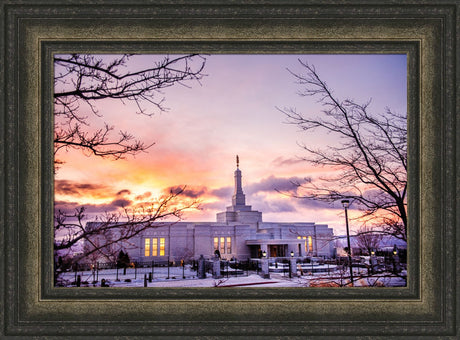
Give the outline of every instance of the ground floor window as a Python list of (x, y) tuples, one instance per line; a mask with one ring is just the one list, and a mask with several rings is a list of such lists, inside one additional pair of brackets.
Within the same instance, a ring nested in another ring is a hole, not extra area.
[(308, 248), (309, 252), (312, 252), (313, 250), (312, 237), (310, 236), (308, 236)]
[(305, 251), (306, 253), (314, 251), (313, 250), (312, 236), (298, 236), (297, 239), (301, 239), (304, 240)]
[(152, 256), (165, 256), (165, 238), (146, 238), (144, 241), (144, 255), (145, 257)]
[(214, 247), (214, 251), (219, 250), (220, 254), (231, 254), (232, 252), (232, 238), (230, 237), (214, 237), (213, 241)]
[(152, 256), (158, 256), (158, 240), (157, 238), (153, 238), (152, 241)]
[(147, 238), (145, 240), (145, 245), (144, 256), (150, 256), (150, 240), (151, 239)]
[(220, 237), (220, 252), (221, 254), (225, 254), (225, 239), (224, 237)]
[(164, 256), (165, 254), (165, 238), (160, 238), (160, 256)]
[(231, 253), (232, 252), (232, 248), (231, 237), (227, 237), (226, 239), (227, 253)]

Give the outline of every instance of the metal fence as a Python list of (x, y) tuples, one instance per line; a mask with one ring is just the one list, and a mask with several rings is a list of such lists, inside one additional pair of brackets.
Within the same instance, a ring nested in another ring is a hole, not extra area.
[(220, 272), (221, 276), (229, 278), (230, 277), (247, 276), (251, 273), (259, 273), (260, 269), (260, 263), (257, 261), (249, 259), (245, 261), (241, 261), (233, 260), (232, 261), (222, 260), (220, 263)]
[[(137, 280), (143, 279), (147, 282), (151, 282), (157, 280), (180, 280), (193, 279), (197, 278), (198, 261), (192, 260), (190, 261), (181, 261), (177, 263), (166, 261), (133, 262), (125, 266), (121, 266), (115, 262), (113, 263), (103, 262), (99, 263), (81, 262), (75, 263), (69, 271), (60, 274), (61, 278), (71, 285), (86, 285), (98, 283), (102, 280), (106, 282), (116, 282), (123, 281), (128, 283)], [(224, 277), (231, 277), (248, 276), (250, 272), (259, 272), (259, 262), (250, 260), (244, 261), (230, 261), (222, 260), (220, 263), (220, 275)], [(213, 276), (213, 261), (205, 260), (205, 272)]]
[(82, 284), (93, 284), (104, 280), (104, 282), (118, 281), (131, 282), (141, 279), (150, 282), (154, 280), (162, 280), (191, 279), (197, 277), (197, 265), (196, 261), (174, 263), (166, 261), (150, 261), (148, 262), (133, 262), (125, 266), (121, 266), (116, 263), (94, 263), (80, 262), (74, 264), (72, 270), (66, 272), (61, 275), (64, 280), (70, 281), (70, 284), (78, 286)]
[[(82, 262), (76, 263), (68, 270), (59, 274), (64, 285), (96, 285), (104, 283), (124, 282), (128, 285), (135, 280), (137, 285), (142, 284), (142, 279), (146, 287), (148, 282), (167, 280), (185, 280), (198, 278), (198, 260), (176, 262), (160, 261), (135, 262), (125, 265), (115, 263), (96, 263)], [(291, 274), (295, 276), (311, 276), (320, 279), (345, 279), (347, 275), (348, 257), (332, 259), (322, 259), (310, 258), (298, 259), (295, 263), (296, 268), (291, 268), (292, 262), (287, 258), (269, 258), (269, 272), (291, 278)], [(244, 261), (232, 260), (220, 260), (220, 272), (218, 276), (225, 278), (247, 276), (261, 273), (261, 259), (248, 259)], [(353, 261), (353, 270), (357, 278), (369, 276), (369, 274), (390, 273), (397, 276), (401, 270), (405, 268), (405, 264), (396, 264), (390, 257), (380, 257), (378, 264), (372, 267), (356, 258)], [(214, 276), (215, 265), (214, 261), (207, 259), (204, 263), (207, 276)]]

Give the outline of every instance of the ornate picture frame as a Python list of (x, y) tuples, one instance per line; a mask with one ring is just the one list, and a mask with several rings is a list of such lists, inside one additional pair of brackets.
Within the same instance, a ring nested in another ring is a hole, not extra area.
[[(249, 2), (199, 1), (191, 4), (166, 1), (142, 1), (125, 4), (115, 1), (104, 1), (94, 4), (54, 3), (50, 1), (24, 2), (2, 1), (2, 72), (1, 95), (3, 124), (1, 128), (3, 176), (1, 195), (3, 203), (1, 216), (4, 226), (0, 241), (4, 261), (0, 263), (2, 297), (0, 335), (25, 337), (124, 336), (129, 337), (160, 336), (383, 336), (441, 336), (454, 338), (458, 333), (458, 302), (456, 296), (457, 251), (458, 235), (456, 159), (458, 143), (455, 127), (458, 122), (456, 84), (456, 37), (458, 33), (458, 4), (453, 1), (411, 3), (396, 5), (392, 2), (349, 1), (344, 4), (309, 1), (279, 1)], [(314, 51), (328, 53), (406, 53), (408, 57), (408, 111), (409, 181), (408, 286), (403, 288), (359, 289), (314, 288), (238, 289), (189, 288), (84, 290), (53, 287), (52, 272), (53, 171), (52, 54), (78, 50), (82, 53), (131, 51), (165, 53), (171, 52), (294, 53)]]

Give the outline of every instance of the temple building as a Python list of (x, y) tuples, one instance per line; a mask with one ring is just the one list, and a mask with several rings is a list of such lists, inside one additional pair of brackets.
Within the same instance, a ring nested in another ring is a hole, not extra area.
[[(262, 212), (253, 210), (251, 206), (246, 204), (246, 199), (242, 185), (242, 172), (239, 168), (239, 159), (237, 155), (237, 162), (234, 174), (234, 192), (231, 206), (227, 207), (225, 211), (217, 213), (216, 222), (189, 222), (185, 221), (167, 225), (163, 221), (154, 228), (150, 228), (139, 235), (120, 245), (124, 252), (128, 252), (131, 259), (139, 262), (152, 261), (179, 261), (183, 259), (196, 259), (203, 255), (207, 257), (213, 257), (217, 249), (222, 259), (231, 259), (246, 260), (250, 258), (258, 258), (265, 254), (270, 258), (277, 258), (290, 257), (292, 252), (295, 257), (315, 256), (322, 257), (332, 257), (335, 251), (333, 244), (333, 230), (326, 225), (312, 222), (287, 223), (281, 222), (263, 222)], [(94, 222), (90, 222), (86, 227), (94, 227)]]

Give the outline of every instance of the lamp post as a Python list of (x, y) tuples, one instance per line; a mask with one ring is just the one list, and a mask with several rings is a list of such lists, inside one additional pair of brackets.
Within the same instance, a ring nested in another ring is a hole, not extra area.
[[(290, 257), (291, 257), (289, 261), (289, 276), (291, 279), (293, 274), (296, 275), (296, 266), (294, 256), (294, 251), (291, 251), (290, 253)], [(294, 274), (293, 272), (294, 270)]]
[(370, 256), (370, 262), (371, 274), (374, 274), (374, 267), (376, 263), (375, 252), (375, 250), (373, 249), (371, 249)]
[(398, 255), (398, 250), (396, 245), (395, 243), (393, 250), (393, 273), (396, 274), (397, 274), (398, 270), (397, 265), (397, 260), (399, 260)]
[(183, 275), (183, 279), (185, 279), (185, 263), (184, 259), (181, 259), (181, 263)]
[(269, 270), (269, 265), (267, 257), (267, 252), (264, 250), (262, 253), (263, 258), (261, 260), (261, 267), (262, 275), (264, 278), (268, 278), (270, 277)]
[(352, 264), (351, 249), (349, 232), (348, 215), (347, 210), (349, 206), (349, 200), (342, 200), (341, 202), (344, 208), (345, 212), (346, 228), (347, 236), (348, 256), (349, 265), (350, 273), (351, 286), (353, 286), (353, 271)]

